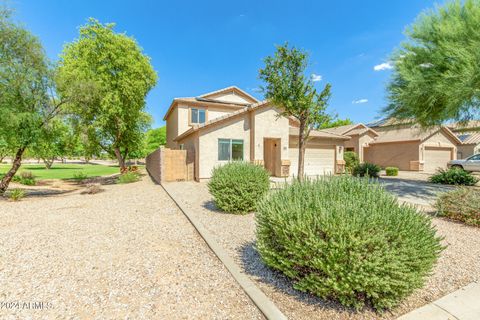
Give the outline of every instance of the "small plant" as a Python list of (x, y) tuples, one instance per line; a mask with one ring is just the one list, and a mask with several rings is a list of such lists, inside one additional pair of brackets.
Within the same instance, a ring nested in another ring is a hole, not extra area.
[(87, 184), (85, 190), (81, 192), (83, 193), (81, 194), (96, 194), (101, 192), (104, 190), (100, 185), (96, 184)]
[(352, 175), (359, 177), (363, 177), (366, 176), (376, 178), (378, 178), (381, 168), (377, 165), (370, 163), (365, 162), (360, 164), (356, 165), (353, 169)]
[(76, 171), (78, 172), (74, 172), (73, 177), (74, 180), (81, 181), (87, 179), (87, 174), (81, 171)]
[(461, 168), (450, 168), (449, 170), (439, 169), (436, 174), (430, 177), (429, 181), (433, 183), (452, 185), (461, 185), (472, 186), (476, 184), (479, 180), (469, 172), (466, 171)]
[(359, 159), (358, 154), (352, 151), (347, 151), (344, 153), (345, 167), (348, 173), (352, 173), (353, 172), (353, 168), (359, 164)]
[(400, 170), (396, 167), (386, 167), (385, 169), (387, 177), (388, 176), (398, 176), (398, 171)]
[(134, 165), (126, 167), (125, 167), (121, 169), (121, 173), (123, 174), (129, 172), (138, 172), (139, 170), (138, 166)]
[(346, 306), (352, 306), (358, 309), (367, 305), (379, 310), (392, 308), (416, 289), (422, 287), (438, 258), (443, 247), (429, 216), (418, 212), (416, 208), (398, 203), (395, 197), (386, 191), (377, 183), (365, 178), (361, 179), (343, 176), (300, 182), (296, 181), (282, 189), (273, 192), (259, 204), (256, 216), (257, 228), (257, 249), (266, 265), (280, 271), (292, 280), (296, 289), (314, 294), (325, 299), (334, 299)]
[(26, 194), (24, 190), (16, 188), (17, 189), (12, 189), (9, 193), (9, 198), (13, 201), (18, 201), (25, 197)]
[(120, 184), (124, 184), (136, 182), (140, 180), (140, 176), (136, 173), (132, 172), (128, 172), (121, 174), (118, 178), (118, 183)]
[(222, 166), (214, 168), (211, 179), (208, 184), (208, 188), (214, 199), (215, 205), (220, 209), (226, 212), (238, 214), (244, 214), (255, 211), (258, 201), (263, 198), (270, 188), (269, 173), (263, 167), (244, 162), (232, 162)]
[(447, 192), (440, 195), (435, 203), (435, 207), (438, 211), (438, 215), (470, 225), (480, 227), (480, 191), (478, 190), (467, 188), (460, 188)]
[(12, 180), (15, 182), (25, 185), (32, 186), (36, 185), (36, 181), (35, 177), (31, 171), (23, 171), (18, 175), (14, 176)]

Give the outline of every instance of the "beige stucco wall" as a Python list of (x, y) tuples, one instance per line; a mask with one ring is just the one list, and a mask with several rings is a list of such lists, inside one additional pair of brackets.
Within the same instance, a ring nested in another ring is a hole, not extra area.
[(229, 108), (213, 107), (209, 106), (207, 109), (207, 117), (208, 121), (212, 120), (219, 117), (229, 114), (235, 111), (235, 110)]
[(289, 157), (288, 151), (289, 141), (289, 119), (285, 117), (278, 117), (279, 113), (274, 107), (265, 107), (253, 111), (254, 113), (254, 146), (253, 150), (254, 154), (253, 160), (264, 160), (264, 138), (280, 138), (281, 142), (281, 159), (286, 161)]
[(236, 116), (221, 124), (206, 128), (200, 131), (198, 142), (200, 152), (198, 153), (199, 173), (199, 178), (201, 179), (210, 178), (212, 169), (216, 166), (227, 163), (229, 161), (218, 161), (218, 139), (243, 139), (244, 143), (244, 160), (249, 162), (250, 156), (250, 128), (249, 113), (244, 114), (239, 116)]
[(187, 154), (186, 161), (188, 169), (188, 176), (193, 176), (193, 179), (197, 180), (198, 178), (199, 167), (198, 166), (198, 156), (199, 156), (198, 152), (199, 148), (198, 149), (199, 134), (200, 133), (196, 132), (183, 139), (178, 142), (178, 145), (183, 144), (183, 149), (187, 150)]
[(383, 167), (392, 166), (398, 167), (401, 170), (410, 170), (410, 161), (418, 161), (419, 159), (420, 141), (414, 141), (412, 142), (398, 142), (390, 143), (370, 144), (370, 146), (364, 149), (364, 161), (376, 164)]
[(457, 152), (461, 153), (462, 160), (474, 154), (480, 153), (480, 144), (477, 145), (471, 144), (467, 145), (461, 145), (457, 146)]
[(177, 144), (172, 140), (174, 139), (179, 135), (178, 130), (178, 111), (175, 107), (170, 113), (166, 120), (166, 137), (167, 139), (166, 144), (167, 148), (176, 149)]
[(223, 93), (215, 95), (209, 96), (208, 98), (210, 99), (214, 99), (228, 102), (241, 103), (250, 103), (253, 101), (249, 101), (243, 97), (234, 93), (235, 92), (230, 92), (228, 93)]

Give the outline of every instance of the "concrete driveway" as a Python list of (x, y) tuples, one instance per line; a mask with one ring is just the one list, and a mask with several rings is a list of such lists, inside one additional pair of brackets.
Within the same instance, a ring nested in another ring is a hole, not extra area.
[(382, 177), (378, 180), (385, 188), (388, 191), (397, 196), (399, 200), (414, 204), (428, 207), (432, 206), (436, 199), (438, 194), (452, 190), (455, 188), (454, 186), (440, 185), (417, 180), (404, 179), (400, 178), (394, 178)]

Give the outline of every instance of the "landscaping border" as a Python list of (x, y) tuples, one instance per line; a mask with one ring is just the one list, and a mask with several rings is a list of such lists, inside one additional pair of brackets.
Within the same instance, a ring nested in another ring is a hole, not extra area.
[(183, 206), (175, 200), (175, 199), (169, 192), (167, 187), (160, 184), (160, 185), (177, 206), (183, 213), (209, 247), (223, 264), (245, 292), (251, 300), (267, 319), (278, 320), (288, 319), (269, 298), (245, 275), (231, 257), (227, 253), (210, 235), (206, 228), (189, 213), (189, 208)]

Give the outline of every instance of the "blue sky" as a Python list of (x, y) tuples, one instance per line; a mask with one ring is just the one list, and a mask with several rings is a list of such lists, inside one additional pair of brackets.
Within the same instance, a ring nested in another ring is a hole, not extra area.
[(159, 76), (157, 85), (148, 96), (147, 109), (154, 117), (153, 128), (164, 124), (163, 117), (173, 97), (194, 96), (235, 84), (258, 98), (262, 98), (257, 89), (260, 83), (257, 70), (262, 67), (264, 57), (273, 54), (276, 45), (286, 42), (309, 51), (311, 62), (309, 73), (321, 76), (316, 84), (321, 89), (327, 82), (333, 84), (329, 112), (338, 114), (342, 118), (348, 117), (357, 122), (367, 122), (379, 116), (379, 112), (386, 103), (385, 88), (391, 72), (388, 68), (388, 57), (404, 38), (403, 32), (422, 10), (433, 7), (435, 2), (423, 0), (409, 1), (400, 0), (328, 1), (150, 1), (143, 0), (131, 1), (48, 0), (10, 0), (8, 4), (16, 10), (16, 19), (24, 23), (27, 28), (40, 38), (50, 58), (56, 60), (64, 45), (78, 36), (78, 26), (84, 24), (89, 17), (94, 17), (103, 22), (116, 22), (116, 31), (126, 33), (136, 38), (146, 54), (151, 57), (153, 65)]

